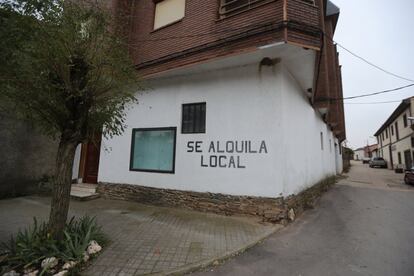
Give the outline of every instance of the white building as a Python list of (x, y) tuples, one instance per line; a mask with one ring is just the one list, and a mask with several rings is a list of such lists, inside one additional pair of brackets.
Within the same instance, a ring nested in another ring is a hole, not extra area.
[(408, 119), (408, 118), (413, 116), (414, 112), (414, 97), (404, 99), (401, 103), (379, 129), (375, 134), (379, 144), (379, 153), (388, 163), (388, 168), (393, 169), (399, 167), (407, 169), (413, 167), (414, 147), (414, 139), (413, 122)]
[[(84, 182), (100, 182), (99, 191), (106, 196), (164, 205), (182, 206), (194, 209), (255, 214), (281, 207), (281, 199), (297, 194), (330, 177), (342, 172), (341, 142), (345, 139), (342, 101), (331, 105), (322, 100), (327, 96), (338, 98), (342, 96), (340, 73), (336, 49), (331, 42), (321, 54), (321, 48), (274, 38), (260, 42), (247, 37), (242, 41), (251, 43), (249, 47), (244, 46), (243, 51), (233, 49), (227, 44), (228, 50), (224, 53), (214, 52), (214, 58), (181, 66), (174, 64), (173, 68), (152, 71), (145, 76), (150, 90), (137, 94), (140, 103), (129, 108), (126, 123), (128, 127), (123, 135), (101, 142), (99, 168), (95, 157), (87, 157), (97, 151), (85, 144), (78, 152), (74, 168), (74, 178)], [(339, 10), (329, 2), (329, 14), (323, 7), (300, 3), (301, 7), (317, 12), (321, 11), (333, 32)], [(193, 16), (190, 10), (185, 13), (185, 17)], [(331, 72), (334, 77), (328, 79), (326, 72)], [(176, 61), (186, 60), (187, 54)], [(320, 34), (315, 34), (315, 39), (320, 40)]]
[(355, 150), (354, 153), (354, 160), (358, 160), (356, 161), (362, 160), (365, 156), (365, 152), (364, 148), (359, 148)]

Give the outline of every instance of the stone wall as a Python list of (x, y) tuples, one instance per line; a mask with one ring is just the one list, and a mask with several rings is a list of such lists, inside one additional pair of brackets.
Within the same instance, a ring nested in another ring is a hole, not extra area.
[(8, 115), (0, 112), (0, 147), (1, 151), (0, 166), (0, 198), (24, 195), (32, 192), (37, 188), (37, 184), (42, 177), (53, 175), (57, 147), (57, 143), (44, 136), (39, 134), (34, 128), (26, 123), (19, 121)]
[(312, 187), (295, 196), (291, 196), (287, 198), (273, 198), (242, 196), (238, 196), (210, 193), (204, 193), (166, 189), (160, 189), (135, 185), (107, 183), (99, 183), (97, 191), (103, 198), (134, 201), (145, 204), (167, 207), (175, 207), (188, 209), (205, 212), (209, 212), (226, 215), (244, 215), (257, 216), (268, 222), (286, 222), (294, 219), (289, 214), (300, 214), (306, 209), (312, 207), (323, 192), (325, 192), (335, 181), (335, 176), (324, 180)]

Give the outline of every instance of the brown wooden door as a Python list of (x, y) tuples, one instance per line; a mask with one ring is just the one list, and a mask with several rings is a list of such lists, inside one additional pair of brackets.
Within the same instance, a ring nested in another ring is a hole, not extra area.
[(98, 137), (95, 142), (91, 142), (87, 143), (86, 147), (86, 154), (85, 167), (83, 177), (83, 182), (86, 183), (96, 184), (97, 182), (99, 166), (100, 148), (101, 142), (101, 138), (99, 135), (99, 139)]

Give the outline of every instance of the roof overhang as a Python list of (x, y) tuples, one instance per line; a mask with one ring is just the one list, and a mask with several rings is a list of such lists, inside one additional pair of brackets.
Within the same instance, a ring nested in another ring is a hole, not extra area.
[(389, 125), (411, 105), (411, 98), (406, 98), (408, 99), (404, 99), (385, 122), (377, 131), (374, 135), (375, 136), (379, 136)]
[(317, 50), (309, 49), (283, 42), (276, 42), (251, 48), (247, 51), (241, 52), (231, 55), (210, 60), (205, 62), (169, 70), (145, 77), (147, 79), (166, 78), (191, 74), (202, 73), (215, 70), (235, 67), (253, 64), (259, 64), (263, 59), (267, 58), (273, 60), (277, 60), (281, 62), (293, 76), (299, 84), (304, 92), (312, 91), (314, 83), (314, 74)]
[(327, 17), (331, 17), (333, 20), (333, 31), (335, 32), (336, 27), (339, 19), (340, 10), (339, 7), (329, 0), (326, 3), (326, 7), (325, 12), (326, 10), (325, 16)]

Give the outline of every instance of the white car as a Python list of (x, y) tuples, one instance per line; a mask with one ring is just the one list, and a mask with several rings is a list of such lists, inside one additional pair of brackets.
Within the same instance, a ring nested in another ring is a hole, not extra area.
[(386, 160), (385, 160), (381, 157), (374, 157), (369, 161), (369, 165), (371, 168), (376, 167), (387, 168), (387, 164)]

